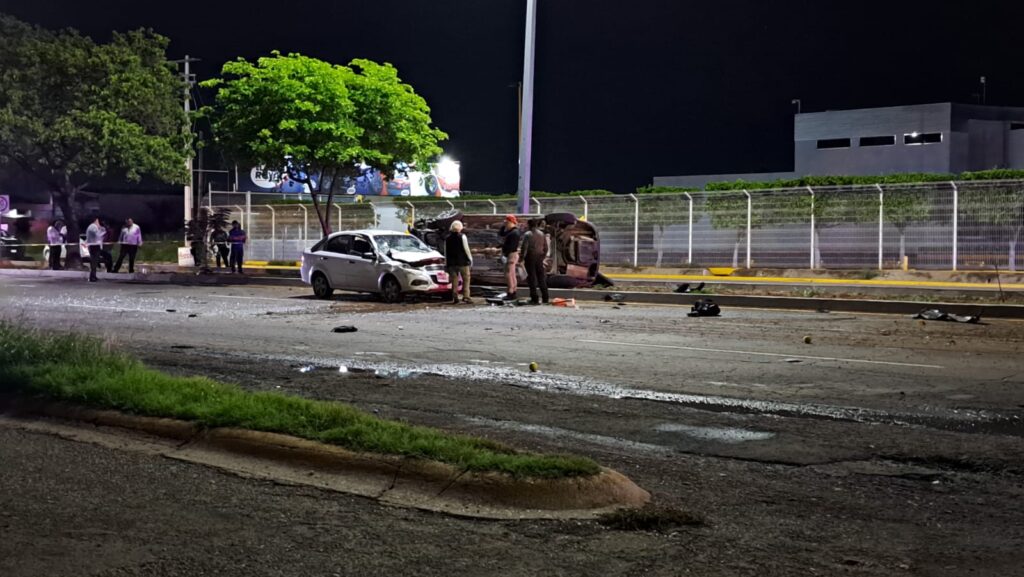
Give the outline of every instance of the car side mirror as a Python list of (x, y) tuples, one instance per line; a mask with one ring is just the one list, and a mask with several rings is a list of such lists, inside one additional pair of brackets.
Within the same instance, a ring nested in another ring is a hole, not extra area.
[(374, 252), (366, 252), (362, 254), (363, 258), (369, 260), (375, 260), (376, 256)]

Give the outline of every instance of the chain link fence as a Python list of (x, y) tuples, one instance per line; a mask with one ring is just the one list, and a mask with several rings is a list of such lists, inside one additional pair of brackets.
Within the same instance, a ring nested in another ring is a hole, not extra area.
[[(823, 187), (745, 191), (707, 191), (648, 195), (572, 196), (532, 199), (531, 214), (571, 213), (594, 224), (600, 233), (602, 264), (614, 266), (852, 269), (1017, 270), (1022, 264), (1016, 249), (1024, 222), (1024, 181), (968, 181), (937, 183)], [(302, 251), (321, 237), (321, 226), (310, 200), (267, 193), (213, 192), (209, 196), (210, 205), (227, 207), (248, 232), (250, 258), (257, 260), (297, 260)], [(516, 200), (374, 197), (359, 203), (346, 196), (333, 204), (330, 217), (332, 231), (377, 227), (402, 230), (417, 219), (430, 218), (450, 210), (459, 210), (467, 214), (503, 214), (516, 212)]]

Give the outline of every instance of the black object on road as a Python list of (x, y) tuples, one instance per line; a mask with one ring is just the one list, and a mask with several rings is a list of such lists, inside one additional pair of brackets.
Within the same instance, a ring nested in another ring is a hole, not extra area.
[(923, 309), (911, 318), (925, 320), (954, 322), (975, 324), (980, 322), (981, 318), (980, 315), (959, 315), (945, 312), (939, 309)]
[(705, 282), (700, 282), (695, 288), (691, 289), (689, 283), (683, 283), (678, 286), (673, 292), (678, 293), (686, 293), (699, 291), (703, 290), (705, 286)]
[(614, 293), (610, 294), (606, 294), (604, 297), (604, 301), (609, 302), (623, 303), (625, 299), (625, 295), (618, 293)]
[(348, 333), (355, 332), (358, 330), (355, 326), (349, 325), (340, 325), (342, 326), (337, 326), (332, 329), (332, 333)]
[(719, 316), (721, 312), (720, 307), (710, 299), (703, 299), (695, 302), (692, 307), (691, 311), (687, 316), (694, 317), (712, 317)]

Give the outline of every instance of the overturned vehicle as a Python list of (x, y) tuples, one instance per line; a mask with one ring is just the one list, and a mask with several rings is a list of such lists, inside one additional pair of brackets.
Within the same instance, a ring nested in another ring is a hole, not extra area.
[[(517, 215), (520, 232), (524, 234), (528, 229), (528, 220), (541, 218), (545, 224), (544, 228), (549, 240), (549, 252), (547, 262), (547, 285), (552, 288), (582, 288), (594, 286), (612, 286), (611, 281), (599, 272), (600, 244), (597, 230), (593, 224), (578, 219), (572, 213), (553, 213), (546, 215)], [(456, 209), (431, 218), (417, 220), (410, 232), (443, 254), (445, 242), (451, 223), (459, 219), (463, 224), (473, 257), (470, 282), (479, 285), (505, 285), (504, 265), (501, 260), (501, 239), (499, 232), (505, 223), (505, 215), (493, 214), (464, 214)], [(526, 280), (525, 269), (520, 265), (517, 275), (521, 282)]]

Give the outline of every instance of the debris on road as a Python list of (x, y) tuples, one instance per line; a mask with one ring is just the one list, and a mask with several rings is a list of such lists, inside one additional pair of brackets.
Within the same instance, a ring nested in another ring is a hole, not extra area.
[(625, 295), (618, 293), (611, 293), (604, 296), (604, 301), (609, 302), (623, 303), (625, 299)]
[(606, 319), (601, 319), (599, 322), (602, 324), (607, 324), (611, 322), (610, 320)]
[(193, 313), (188, 315), (188, 318), (197, 318), (198, 316), (198, 314)]
[(783, 362), (792, 363), (799, 363), (803, 361), (801, 359), (793, 358), (787, 358), (783, 360), (785, 361)]
[(166, 309), (166, 312), (170, 313), (174, 313), (177, 312), (176, 309)]
[(697, 292), (703, 290), (705, 286), (705, 282), (700, 282), (695, 288), (691, 289), (689, 283), (683, 283), (678, 286), (673, 292), (678, 293), (684, 293)]
[(806, 344), (811, 344), (812, 342), (812, 337), (809, 335), (805, 335), (803, 338), (803, 342)]
[(688, 316), (693, 317), (715, 317), (720, 315), (721, 311), (719, 306), (710, 299), (703, 299), (697, 301), (694, 303)]
[(299, 368), (298, 371), (301, 373), (308, 373), (313, 371), (317, 368), (316, 367), (312, 365), (307, 365)]
[(554, 298), (550, 301), (552, 305), (558, 307), (576, 307), (576, 303), (575, 298)]
[(530, 372), (536, 372), (539, 370), (539, 366), (537, 362), (532, 362), (529, 364), (529, 368)]
[(913, 316), (912, 319), (917, 319), (937, 321), (944, 321), (975, 324), (981, 320), (980, 315), (959, 315), (951, 313), (947, 313), (939, 309), (924, 309)]
[(355, 332), (358, 330), (355, 326), (349, 325), (340, 325), (342, 326), (337, 326), (332, 329), (332, 333), (348, 333)]

